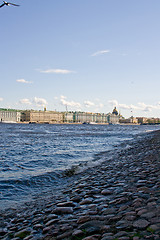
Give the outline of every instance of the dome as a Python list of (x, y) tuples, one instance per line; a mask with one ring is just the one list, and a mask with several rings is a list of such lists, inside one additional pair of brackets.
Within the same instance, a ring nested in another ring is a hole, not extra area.
[(116, 106), (113, 110), (112, 114), (118, 115), (118, 110), (117, 112)]

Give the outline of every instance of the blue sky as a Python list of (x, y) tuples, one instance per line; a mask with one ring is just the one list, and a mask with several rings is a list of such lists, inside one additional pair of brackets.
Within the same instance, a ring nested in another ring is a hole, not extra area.
[(132, 1), (124, 0), (50, 0), (46, 1), (38, 0), (12, 0), (21, 7), (7, 6), (0, 8), (0, 18), (1, 26), (0, 41), (1, 45), (0, 58), (0, 107), (23, 109), (41, 109), (45, 106), (50, 110), (65, 111), (66, 109), (75, 111), (79, 110), (83, 111), (102, 112), (106, 113), (111, 112), (115, 105), (124, 117), (128, 117), (132, 115), (137, 116), (156, 117), (160, 117), (160, 99), (159, 95), (160, 83), (160, 0), (136, 0)]

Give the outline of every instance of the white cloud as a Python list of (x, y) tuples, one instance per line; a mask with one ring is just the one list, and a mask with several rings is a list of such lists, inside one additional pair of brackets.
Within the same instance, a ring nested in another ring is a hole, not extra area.
[(32, 104), (30, 100), (28, 99), (22, 99), (18, 102), (21, 104), (31, 105)]
[(17, 79), (16, 82), (30, 84), (28, 83), (33, 83), (28, 81), (27, 81), (24, 79)]
[(73, 101), (67, 101), (67, 98), (65, 96), (61, 96), (60, 99), (61, 104), (68, 107), (68, 106), (73, 107), (79, 110), (81, 109), (81, 104), (77, 102)]
[(59, 97), (62, 99), (67, 99), (67, 97), (62, 95)]
[(95, 105), (93, 102), (89, 101), (84, 101), (84, 103), (85, 107), (90, 108), (88, 107), (95, 106)]
[(108, 103), (114, 107), (117, 107), (118, 105), (118, 101), (114, 99), (115, 100), (109, 100)]
[(131, 110), (136, 110), (141, 109), (139, 107), (131, 104), (131, 105), (124, 104), (122, 103), (118, 103), (118, 101), (116, 100), (111, 100), (107, 102), (114, 107), (118, 107), (122, 109)]
[(33, 103), (37, 105), (38, 106), (43, 106), (44, 107), (48, 104), (46, 100), (42, 98), (40, 98), (34, 97)]
[(100, 103), (99, 103), (98, 107), (101, 108), (105, 107), (104, 106), (104, 104)]
[(88, 100), (84, 101), (83, 104), (84, 107), (90, 109), (90, 111), (99, 112), (101, 108), (102, 109), (104, 106), (104, 104), (99, 102), (99, 101), (99, 99), (95, 99), (97, 102), (98, 100), (98, 103), (95, 103)]
[(160, 107), (159, 103), (155, 105), (148, 105), (142, 102), (138, 103), (138, 104), (141, 110), (146, 112), (150, 112), (155, 109), (160, 109)]
[(122, 104), (118, 104), (118, 108), (119, 107), (122, 109), (134, 110), (138, 110), (139, 108), (140, 107), (130, 104), (132, 105)]
[(3, 98), (0, 98), (0, 102), (3, 101)]
[(110, 105), (112, 105), (114, 108), (115, 106), (122, 109), (133, 111), (131, 110), (138, 110), (146, 112), (151, 112), (153, 110), (158, 109), (156, 110), (160, 109), (160, 102), (154, 105), (148, 105), (142, 102), (140, 102), (136, 105), (130, 104), (130, 105), (118, 103), (118, 101), (116, 100), (112, 100), (108, 101)]
[(110, 50), (100, 50), (102, 51), (98, 51), (92, 54), (91, 56), (94, 56), (92, 57), (105, 54), (110, 52)]
[(74, 73), (74, 71), (63, 69), (48, 69), (46, 70), (40, 70), (41, 73), (50, 73), (61, 74), (65, 74)]

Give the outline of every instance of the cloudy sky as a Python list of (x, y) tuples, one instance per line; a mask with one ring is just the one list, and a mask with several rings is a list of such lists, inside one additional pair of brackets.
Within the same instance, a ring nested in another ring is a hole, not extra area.
[(135, 116), (160, 117), (160, 13), (160, 0), (136, 0), (132, 1), (124, 0), (50, 0), (46, 1), (38, 0), (13, 0), (14, 3), (20, 4), (20, 7), (6, 6), (0, 8), (0, 20), (1, 24), (0, 41), (1, 45), (0, 58), (0, 107), (22, 109), (43, 109), (45, 106), (49, 110), (65, 111), (66, 109), (70, 111), (83, 111), (102, 112), (106, 113), (111, 112), (115, 105), (124, 117)]

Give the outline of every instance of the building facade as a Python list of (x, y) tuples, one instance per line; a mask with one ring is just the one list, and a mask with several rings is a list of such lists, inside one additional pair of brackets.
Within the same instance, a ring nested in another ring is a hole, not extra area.
[(101, 124), (100, 123), (104, 124), (107, 123), (105, 124), (109, 123), (109, 115), (107, 114), (102, 113), (98, 113), (82, 112), (75, 112), (73, 115), (73, 122), (78, 123), (97, 123)]
[(22, 117), (21, 117), (23, 122), (36, 123), (63, 123), (64, 121), (64, 114), (60, 112), (52, 111), (39, 111), (29, 110), (31, 111), (26, 111), (22, 112)]
[(111, 124), (119, 124), (119, 115), (114, 114), (112, 113), (113, 114), (109, 113), (108, 116), (108, 123)]
[(72, 112), (64, 112), (64, 123), (73, 123), (74, 121), (74, 113)]
[(114, 124), (118, 124), (119, 122), (119, 116), (110, 113), (108, 114), (101, 113), (81, 112), (65, 112), (45, 111), (35, 111), (31, 110), (29, 111), (25, 111), (21, 113), (21, 118), (22, 122), (39, 123), (90, 123), (107, 124), (111, 123)]
[(119, 122), (123, 124), (138, 124), (138, 119), (132, 116), (132, 117), (125, 119), (120, 119)]
[(21, 120), (21, 112), (14, 110), (0, 109), (0, 122), (13, 122), (17, 123), (15, 122), (20, 122)]
[(110, 123), (115, 124), (119, 123), (119, 115), (112, 113), (106, 114), (102, 113), (82, 112), (64, 112), (50, 111), (46, 111), (46, 109), (43, 111), (30, 110), (20, 111), (14, 110), (0, 109), (0, 121), (3, 122), (15, 122), (36, 123), (51, 123), (49, 124), (58, 123), (93, 123), (104, 124), (108, 124)]

